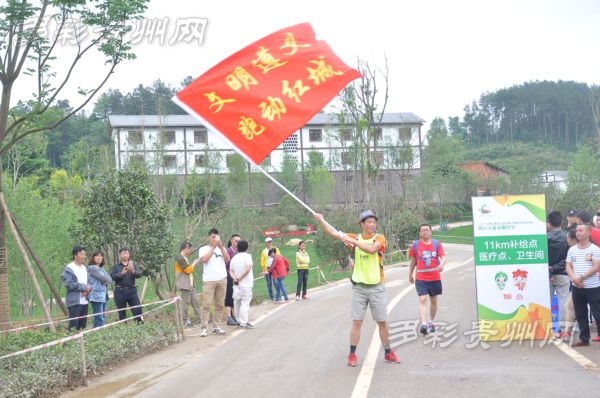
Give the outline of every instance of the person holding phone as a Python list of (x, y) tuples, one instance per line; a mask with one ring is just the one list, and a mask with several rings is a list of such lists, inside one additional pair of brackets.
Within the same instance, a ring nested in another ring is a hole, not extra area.
[(130, 260), (130, 252), (128, 248), (124, 247), (119, 250), (120, 262), (116, 264), (112, 267), (110, 275), (115, 283), (114, 293), (115, 303), (118, 310), (119, 320), (127, 319), (126, 310), (128, 304), (136, 322), (143, 323), (142, 309), (136, 286), (136, 280), (142, 276), (142, 272), (134, 262)]
[(224, 306), (227, 284), (227, 278), (226, 263), (230, 262), (230, 257), (219, 235), (219, 231), (213, 228), (208, 231), (208, 244), (199, 249), (199, 257), (203, 267), (202, 311), (201, 319), (203, 324), (200, 337), (206, 337), (208, 334), (207, 330), (211, 307), (214, 305), (215, 309), (213, 320), (213, 334), (222, 335), (226, 333), (220, 326), (223, 320)]

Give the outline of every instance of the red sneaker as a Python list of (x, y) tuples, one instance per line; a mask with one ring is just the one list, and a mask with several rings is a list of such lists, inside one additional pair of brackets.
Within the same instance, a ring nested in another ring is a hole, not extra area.
[(600, 342), (600, 335), (598, 335), (593, 338), (592, 339), (593, 342)]
[(384, 358), (386, 362), (395, 363), (401, 363), (400, 359), (398, 358), (394, 352), (395, 351), (390, 351), (389, 353), (384, 356)]
[(350, 353), (348, 356), (348, 366), (352, 367), (356, 367), (357, 365), (357, 357), (355, 353)]

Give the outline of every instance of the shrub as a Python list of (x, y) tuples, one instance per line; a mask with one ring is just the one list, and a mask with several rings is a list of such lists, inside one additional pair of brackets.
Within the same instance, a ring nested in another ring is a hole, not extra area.
[[(69, 342), (0, 361), (0, 397), (34, 397), (54, 395), (68, 388), (83, 384), (82, 365), (78, 339)], [(84, 338), (88, 373), (99, 374), (111, 366), (137, 356), (163, 348), (176, 341), (176, 327), (170, 321), (155, 321), (140, 325), (131, 322), (110, 327), (97, 332), (87, 334)], [(40, 330), (0, 336), (0, 356), (68, 336), (69, 332), (55, 333)], [(127, 344), (113, 343), (127, 341)]]

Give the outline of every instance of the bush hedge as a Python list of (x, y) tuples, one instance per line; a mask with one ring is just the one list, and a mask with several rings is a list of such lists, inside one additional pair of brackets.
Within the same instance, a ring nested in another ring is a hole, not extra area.
[[(83, 385), (82, 365), (78, 339), (69, 342), (11, 358), (0, 360), (0, 397), (44, 397), (56, 395), (65, 389)], [(132, 322), (118, 325), (85, 335), (86, 362), (88, 374), (99, 374), (105, 371), (111, 366), (134, 357), (163, 348), (176, 341), (176, 327), (172, 322), (160, 320), (138, 325)], [(0, 335), (0, 356), (58, 339), (75, 333), (63, 332), (52, 333), (48, 331), (27, 331), (16, 334)]]

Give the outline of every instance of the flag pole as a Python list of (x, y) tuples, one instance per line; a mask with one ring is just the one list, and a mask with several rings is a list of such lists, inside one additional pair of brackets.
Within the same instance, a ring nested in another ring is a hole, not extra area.
[(250, 163), (256, 168), (275, 184), (294, 199), (301, 205), (306, 209), (313, 215), (317, 213), (299, 198), (292, 192), (289, 190), (266, 171), (260, 166), (253, 163)]

